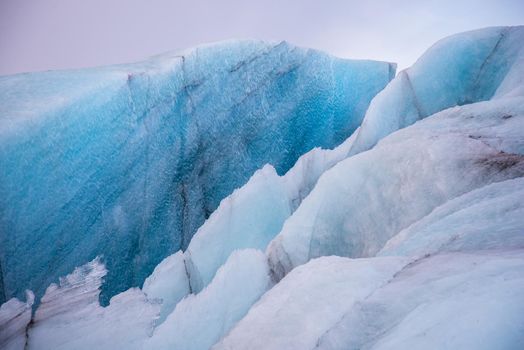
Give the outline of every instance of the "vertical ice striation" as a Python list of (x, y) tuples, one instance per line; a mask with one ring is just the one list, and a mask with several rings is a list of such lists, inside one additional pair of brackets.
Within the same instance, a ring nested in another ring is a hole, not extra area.
[(338, 59), (314, 50), (298, 48), (286, 43), (243, 41), (210, 45), (179, 53), (163, 55), (141, 63), (75, 71), (47, 72), (0, 77), (0, 260), (5, 298), (20, 296), (27, 287), (33, 289), (39, 298), (47, 285), (98, 255), (103, 255), (109, 271), (102, 289), (103, 303), (116, 293), (141, 284), (163, 258), (187, 246), (193, 234), (224, 198), (247, 181), (254, 172), (268, 162), (281, 174), (287, 171), (301, 155), (315, 147), (334, 147), (347, 138), (359, 125), (370, 101), (394, 76), (394, 66), (390, 63)]
[[(439, 41), (423, 54), (412, 67), (400, 72), (394, 80), (380, 93), (376, 96), (370, 105), (350, 153), (353, 155), (371, 148), (382, 138), (395, 131), (410, 125), (417, 121), (449, 107), (487, 100), (502, 93), (497, 91), (507, 77), (522, 77), (522, 66), (517, 73), (516, 66), (521, 65), (523, 57), (521, 44), (524, 40), (524, 27), (495, 27), (457, 34)], [(515, 81), (511, 85), (516, 86)]]
[(158, 299), (161, 305), (161, 310), (159, 319), (157, 320), (157, 324), (161, 324), (173, 310), (178, 302), (191, 293), (189, 278), (186, 265), (184, 258), (184, 254), (180, 251), (166, 258), (160, 263), (156, 267), (153, 272), (145, 281), (142, 289), (149, 299)]

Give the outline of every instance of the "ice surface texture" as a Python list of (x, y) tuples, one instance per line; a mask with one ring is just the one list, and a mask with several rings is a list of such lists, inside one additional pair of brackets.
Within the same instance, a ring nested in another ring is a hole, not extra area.
[[(522, 349), (524, 345), (524, 240), (523, 236), (524, 142), (524, 28), (490, 28), (458, 35), (437, 43), (407, 74), (401, 75), (374, 99), (366, 117), (381, 123), (364, 122), (355, 134), (334, 150), (314, 149), (303, 155), (287, 173), (268, 164), (254, 173), (247, 183), (225, 198), (192, 239), (185, 253), (180, 251), (164, 259), (146, 280), (142, 291), (134, 288), (114, 296), (106, 309), (97, 304), (98, 290), (107, 271), (98, 258), (74, 271), (56, 285), (50, 285), (26, 332), (31, 298), (25, 303), (13, 299), (0, 309), (0, 317), (20, 346), (25, 338), (29, 349), (88, 347), (92, 348), (199, 349), (444, 349)], [(409, 117), (414, 91), (428, 113)], [(413, 72), (425, 77), (414, 90), (406, 94), (405, 83)], [(359, 150), (354, 147), (361, 135), (371, 135), (371, 142)]]
[[(524, 169), (524, 146), (522, 131), (524, 127), (523, 97), (513, 93), (509, 95), (497, 94), (491, 100), (448, 109), (386, 138), (371, 150), (348, 158), (324, 173), (311, 193), (285, 223), (282, 230), (269, 246), (268, 251), (274, 275), (277, 279), (281, 278), (294, 267), (304, 263), (312, 258), (332, 254), (351, 257), (374, 256), (390, 237), (431, 212), (434, 208), (459, 195), (490, 183), (522, 176)], [(492, 29), (463, 34), (445, 40), (435, 46), (445, 51), (447, 41), (453, 44), (459, 37), (469, 42), (471, 33), (473, 39), (483, 41), (485, 36), (490, 37), (495, 32), (511, 33), (516, 37), (524, 37), (524, 26), (514, 29)], [(359, 136), (370, 126), (366, 123), (369, 113), (398, 82), (398, 77), (373, 100), (353, 145), (359, 140)], [(505, 49), (512, 64), (519, 65), (524, 56), (523, 49), (517, 56), (513, 45)], [(495, 92), (500, 83), (512, 78), (511, 74), (522, 75), (524, 70), (509, 69), (510, 73), (497, 79), (497, 87), (488, 89)], [(400, 105), (405, 101), (401, 95), (388, 96), (387, 103), (397, 100)], [(396, 120), (397, 116), (384, 113), (380, 116), (388, 123)], [(433, 58), (426, 55), (411, 70)], [(433, 86), (435, 82), (428, 77), (427, 84)], [(495, 51), (494, 56), (506, 56)], [(485, 84), (480, 79), (479, 86)], [(464, 56), (460, 50), (458, 54)]]
[(252, 307), (248, 314), (221, 343), (214, 348), (219, 349), (313, 349), (318, 339), (348, 311), (354, 303), (364, 298), (391, 279), (393, 275), (409, 262), (407, 258), (384, 258), (351, 260), (346, 258), (332, 256), (314, 260), (307, 264), (297, 268), (261, 298), (259, 302)]
[(0, 264), (2, 268), (0, 300), (22, 295), (25, 288), (33, 289), (38, 298), (47, 285), (98, 255), (102, 255), (109, 272), (103, 287), (104, 302), (117, 292), (141, 284), (163, 257), (187, 246), (192, 235), (225, 196), (246, 182), (255, 170), (270, 162), (280, 174), (286, 172), (302, 154), (317, 146), (332, 147), (346, 139), (360, 123), (370, 101), (394, 76), (394, 65), (382, 62), (341, 60), (313, 50), (297, 48), (284, 42), (276, 44), (248, 41), (225, 43), (201, 47), (177, 54), (167, 54), (142, 63), (76, 71), (48, 72), (0, 77)]
[(191, 287), (193, 292), (198, 292), (210, 282), (218, 269), (227, 259), (232, 252), (237, 249), (253, 248), (265, 250), (268, 244), (281, 229), (283, 224), (314, 186), (319, 176), (339, 161), (345, 158), (353, 139), (349, 138), (345, 142), (333, 150), (316, 148), (302, 156), (292, 168), (283, 176), (279, 176), (273, 167), (268, 165), (255, 173), (246, 184), (222, 201), (217, 209), (195, 234), (185, 254), (186, 267), (190, 278)]
[(506, 93), (505, 83), (514, 87), (522, 85), (515, 82), (506, 82), (510, 79), (522, 79), (516, 67), (522, 65), (522, 42), (524, 42), (524, 27), (495, 27), (458, 34), (439, 41), (423, 54), (413, 66), (399, 73), (395, 79), (371, 103), (350, 153), (355, 154), (369, 149), (385, 136), (446, 108), (490, 99), (493, 95)]
[(210, 284), (198, 294), (189, 296), (178, 303), (176, 307), (163, 324), (156, 328), (152, 338), (148, 340), (145, 348), (153, 350), (166, 349), (207, 350), (220, 339), (246, 314), (249, 309), (271, 285), (266, 256), (260, 251), (249, 249), (234, 252), (219, 270)]
[(212, 349), (263, 349), (267, 350), (288, 349), (483, 349), (521, 349), (524, 344), (524, 300), (521, 295), (524, 285), (524, 250), (512, 251), (487, 251), (472, 253), (450, 253), (410, 260), (401, 257), (349, 259), (340, 257), (321, 257), (295, 269), (260, 299), (230, 333)]

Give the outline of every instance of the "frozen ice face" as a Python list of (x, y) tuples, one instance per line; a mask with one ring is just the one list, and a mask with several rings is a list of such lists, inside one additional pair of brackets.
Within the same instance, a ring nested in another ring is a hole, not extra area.
[(394, 75), (394, 65), (382, 62), (341, 60), (313, 50), (298, 48), (286, 43), (269, 43), (245, 41), (223, 43), (158, 57), (142, 63), (76, 71), (48, 72), (0, 77), (0, 262), (4, 270), (3, 283), (7, 298), (22, 293), (29, 286), (40, 297), (46, 285), (101, 254), (109, 271), (102, 292), (103, 302), (116, 292), (141, 284), (163, 258), (181, 248), (186, 248), (193, 234), (225, 196), (246, 182), (255, 170), (270, 162), (280, 174), (289, 169), (301, 155), (316, 146), (332, 147), (343, 141), (360, 124), (371, 98), (386, 85)]

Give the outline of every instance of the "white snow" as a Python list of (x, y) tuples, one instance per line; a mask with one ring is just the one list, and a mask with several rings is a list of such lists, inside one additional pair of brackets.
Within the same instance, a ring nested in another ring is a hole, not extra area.
[(382, 256), (394, 255), (419, 256), (441, 252), (460, 251), (472, 251), (488, 249), (509, 249), (524, 248), (524, 178), (521, 178), (495, 183), (467, 193), (449, 201), (435, 209), (428, 215), (391, 238), (377, 255)]
[(34, 300), (34, 294), (30, 291), (26, 291), (26, 302), (23, 302), (15, 298), (13, 298), (0, 306), (0, 348), (4, 350), (24, 350), (26, 343), (26, 333), (27, 327), (31, 319), (31, 310)]
[(161, 325), (156, 328), (153, 335), (145, 345), (145, 349), (159, 350), (164, 349), (204, 350), (208, 349), (228, 332), (247, 312), (251, 306), (271, 285), (266, 257), (262, 252), (252, 249), (235, 251), (218, 271), (215, 277), (209, 285), (198, 294), (189, 295), (178, 304), (175, 309)]
[(524, 250), (515, 251), (493, 251), (471, 254), (458, 253), (444, 254), (423, 259), (407, 267), (390, 282), (353, 307), (333, 328), (319, 339), (317, 349), (374, 349), (436, 349), (522, 349), (524, 345), (524, 301), (521, 294), (524, 289)]

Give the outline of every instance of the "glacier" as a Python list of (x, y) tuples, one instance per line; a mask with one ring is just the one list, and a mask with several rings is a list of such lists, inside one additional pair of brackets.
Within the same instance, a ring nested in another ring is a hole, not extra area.
[[(441, 204), (467, 192), (492, 183), (523, 176), (524, 172), (523, 138), (519, 131), (524, 129), (523, 98), (509, 98), (477, 103), (446, 110), (389, 136), (368, 152), (361, 153), (342, 161), (322, 175), (314, 189), (301, 205), (285, 223), (281, 231), (268, 246), (268, 254), (275, 277), (279, 279), (295, 267), (313, 258), (325, 255), (336, 255), (352, 257), (365, 257), (374, 256), (388, 240), (408, 226), (421, 219)], [(360, 210), (362, 202), (366, 203), (366, 210)], [(489, 135), (482, 134), (489, 129)]]
[(258, 300), (263, 293), (271, 287), (271, 283), (267, 261), (263, 252), (252, 249), (236, 250), (218, 271), (216, 275), (209, 285), (199, 293), (190, 295), (178, 303), (173, 311), (161, 325), (156, 328), (151, 338), (147, 340), (144, 349), (173, 349), (202, 350), (208, 349), (226, 334), (247, 312), (253, 303)]
[(515, 87), (519, 84), (505, 82), (518, 76), (522, 58), (521, 45), (524, 39), (521, 27), (495, 27), (455, 35), (440, 41), (434, 45), (421, 56), (413, 66), (399, 73), (392, 83), (374, 99), (368, 110), (349, 155), (357, 154), (374, 146), (378, 141), (392, 132), (412, 124), (417, 121), (447, 108), (490, 99), (499, 95), (507, 94), (505, 85)]
[(390, 282), (356, 305), (332, 328), (318, 340), (318, 349), (450, 349), (520, 349), (524, 344), (522, 313), (524, 309), (521, 294), (524, 287), (524, 256), (521, 250), (517, 251), (440, 254), (423, 259), (403, 270)]
[[(524, 147), (520, 130), (524, 130), (522, 100), (508, 84), (501, 92), (497, 90), (511, 80), (513, 75), (522, 76), (524, 51), (519, 43), (524, 41), (524, 29), (518, 28), (492, 28), (453, 36), (437, 44), (421, 57), (407, 72), (418, 71), (420, 76), (433, 75), (447, 84), (440, 84), (429, 78), (425, 79), (439, 91), (441, 85), (447, 86), (447, 95), (463, 96), (462, 80), (455, 80), (455, 68), (450, 64), (445, 65), (445, 70), (435, 75), (434, 66), (425, 67), (426, 62), (441, 62), (431, 54), (436, 47), (447, 56), (453, 51), (456, 42), (481, 43), (499, 33), (506, 33), (508, 46), (499, 44), (491, 54), (498, 62), (490, 68), (495, 72), (487, 73), (489, 64), (484, 64), (485, 70), (477, 71), (479, 87), (485, 84), (490, 88), (478, 89), (492, 93), (490, 101), (472, 102), (461, 107), (455, 106), (436, 113), (409, 128), (404, 128), (384, 139), (368, 151), (352, 155), (364, 135), (379, 130), (387, 135), (390, 130), (369, 121), (376, 119), (375, 110), (387, 109), (392, 101), (398, 100), (400, 106), (413, 100), (396, 89), (405, 78), (402, 72), (381, 92), (374, 98), (351, 146), (348, 157), (321, 175), (315, 188), (284, 224), (282, 230), (269, 245), (268, 252), (274, 276), (278, 280), (295, 267), (315, 257), (331, 254), (352, 257), (366, 257), (375, 255), (384, 243), (404, 228), (425, 216), (449, 199), (491, 183), (522, 176)], [(393, 114), (382, 113), (383, 124), (404, 126), (399, 124), (397, 110)], [(484, 76), (493, 84), (492, 76), (496, 76), (495, 86), (485, 83)], [(444, 73), (451, 69), (453, 74), (448, 78)], [(456, 54), (463, 58), (462, 46)], [(366, 203), (366, 210), (360, 210), (361, 203)], [(502, 73), (497, 68), (502, 61)]]
[(105, 305), (111, 296), (132, 286), (139, 286), (163, 258), (187, 246), (193, 234), (222, 200), (266, 163), (271, 163), (279, 173), (286, 172), (302, 154), (315, 147), (334, 147), (346, 139), (359, 125), (371, 100), (394, 76), (395, 66), (389, 63), (338, 59), (315, 50), (299, 48), (285, 42), (230, 41), (162, 55), (140, 63), (81, 70), (34, 73), (0, 77), (0, 302), (22, 294), (28, 288), (34, 291), (38, 301), (47, 285), (99, 255), (108, 269), (101, 296)]
[(24, 349), (26, 344), (26, 335), (27, 329), (32, 317), (32, 306), (34, 302), (34, 294), (30, 291), (26, 291), (26, 302), (22, 302), (16, 298), (12, 298), (0, 306), (0, 344), (2, 349), (9, 350), (13, 350)]
[(313, 349), (318, 339), (346, 313), (353, 305), (389, 280), (408, 263), (409, 259), (398, 257), (389, 257), (354, 260), (333, 256), (313, 260), (297, 268), (267, 293), (252, 307), (247, 315), (214, 349), (246, 348), (253, 349)]
[(12, 298), (0, 308), (0, 347), (39, 349), (113, 348), (152, 349), (400, 349), (412, 348), (521, 349), (524, 345), (524, 201), (524, 27), (494, 27), (454, 35), (435, 44), (411, 67), (400, 73), (373, 97), (361, 119), (348, 134), (334, 145), (305, 148), (286, 169), (273, 162), (259, 164), (224, 197), (187, 243), (155, 265), (141, 288), (131, 288), (112, 297), (108, 305), (99, 301), (110, 266), (106, 257), (97, 257), (79, 267), (69, 269), (57, 283), (50, 284), (40, 302), (35, 304), (32, 292), (26, 291), (26, 302)]

